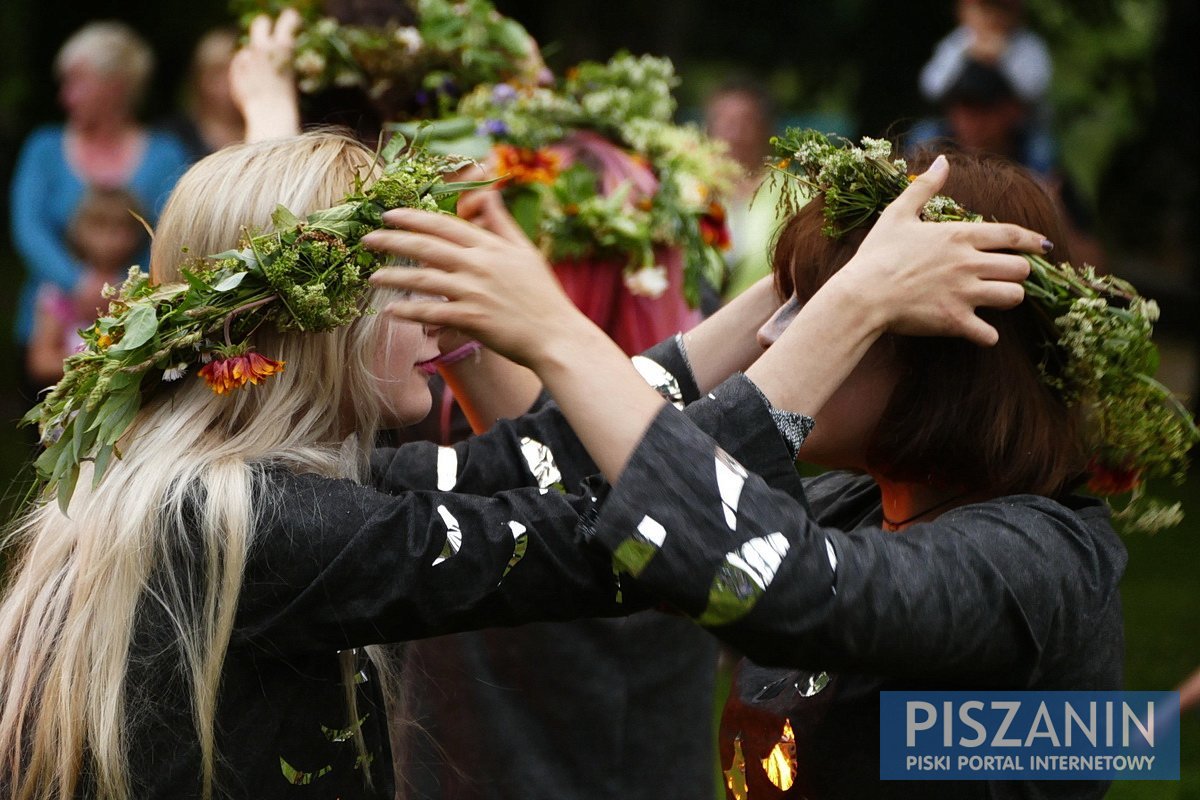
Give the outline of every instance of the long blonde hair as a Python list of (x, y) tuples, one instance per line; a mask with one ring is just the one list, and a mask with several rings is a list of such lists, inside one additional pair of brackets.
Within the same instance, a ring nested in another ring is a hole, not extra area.
[[(212, 796), (216, 755), (214, 728), (221, 675), (255, 522), (271, 499), (261, 483), (265, 466), (362, 480), (381, 405), (373, 375), (383, 319), (369, 314), (348, 327), (324, 334), (261, 334), (255, 344), (265, 355), (288, 362), (285, 371), (251, 390), (220, 398), (195, 376), (147, 401), (120, 447), (122, 454), (95, 489), (85, 464), (66, 516), (55, 502), (36, 502), (14, 523), (4, 546), (14, 557), (0, 601), (0, 784), (8, 798), (65, 798), (84, 788), (81, 774), (87, 774), (88, 789), (101, 799), (129, 797), (127, 721), (138, 715), (126, 683), (133, 637), (146, 607), (170, 620), (192, 699), (192, 715), (201, 750), (204, 797)], [(162, 215), (153, 246), (151, 273), (158, 282), (174, 282), (189, 254), (217, 253), (236, 245), (244, 225), (266, 230), (277, 202), (300, 214), (336, 203), (358, 175), (369, 171), (373, 155), (348, 137), (322, 131), (282, 140), (226, 148), (196, 164), (180, 181)], [(175, 569), (181, 551), (195, 554), (186, 570)]]

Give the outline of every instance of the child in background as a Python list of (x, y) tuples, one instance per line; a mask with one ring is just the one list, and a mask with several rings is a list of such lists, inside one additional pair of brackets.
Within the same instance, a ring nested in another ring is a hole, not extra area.
[[(92, 286), (105, 282), (116, 286), (123, 280), (127, 269), (145, 246), (146, 232), (136, 215), (139, 205), (136, 198), (124, 189), (93, 189), (87, 193), (76, 211), (67, 233), (68, 243), (74, 254), (85, 266)], [(76, 351), (82, 342), (77, 331), (96, 317), (96, 308), (103, 304), (102, 296), (75, 298), (47, 282), (39, 289), (35, 320), (28, 351), (26, 369), (35, 386), (44, 386), (57, 382), (63, 375), (62, 361)]]

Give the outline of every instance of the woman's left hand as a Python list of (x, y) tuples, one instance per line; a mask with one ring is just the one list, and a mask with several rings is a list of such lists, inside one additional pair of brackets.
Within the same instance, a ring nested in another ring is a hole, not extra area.
[(508, 213), (496, 191), (480, 191), (464, 197), (459, 211), (475, 223), (449, 215), (411, 209), (396, 209), (383, 214), (387, 229), (370, 233), (362, 240), (366, 246), (413, 260), (421, 266), (380, 269), (371, 279), (375, 285), (447, 298), (446, 302), (433, 303), (407, 299), (390, 303), (384, 311), (403, 318), (432, 325), (453, 327), (474, 337), (501, 354), (533, 368), (552, 355), (555, 338), (573, 329), (592, 326), (563, 292), (540, 251), (529, 241)]
[(976, 315), (977, 307), (1012, 308), (1024, 300), (1022, 281), (1030, 274), (1027, 259), (1013, 252), (1045, 253), (1049, 244), (1043, 235), (1012, 224), (981, 222), (924, 222), (920, 216), (924, 205), (939, 192), (948, 174), (949, 164), (941, 156), (884, 211), (852, 259), (826, 285), (821, 292), (838, 291), (879, 323), (881, 329), (905, 335), (961, 336), (982, 346), (994, 345), (999, 338), (995, 329)]

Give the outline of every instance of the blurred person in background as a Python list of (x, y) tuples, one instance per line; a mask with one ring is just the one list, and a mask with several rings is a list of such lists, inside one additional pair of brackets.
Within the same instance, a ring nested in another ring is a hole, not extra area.
[[(43, 284), (51, 284), (74, 301), (79, 317), (93, 316), (104, 279), (86, 269), (68, 246), (67, 231), (89, 187), (129, 190), (151, 223), (188, 161), (187, 152), (174, 136), (146, 128), (137, 120), (136, 109), (150, 80), (155, 60), (149, 45), (128, 26), (116, 21), (91, 22), (67, 39), (55, 58), (55, 69), (60, 81), (59, 100), (66, 114), (65, 124), (40, 126), (24, 143), (15, 169), (10, 198), (13, 240), (28, 275), (17, 306), (16, 337), (22, 362), (32, 329), (38, 291)], [(27, 375), (23, 389), (27, 394), (32, 388)]]
[(707, 133), (728, 145), (730, 155), (741, 167), (743, 174), (725, 203), (730, 243), (726, 253), (729, 275), (721, 294), (726, 300), (736, 296), (771, 271), (769, 260), (770, 247), (781, 221), (777, 213), (777, 194), (770, 183), (764, 186), (765, 161), (770, 151), (770, 138), (775, 132), (774, 105), (767, 90), (756, 82), (736, 79), (717, 89), (706, 101), (704, 115)]
[(914, 127), (910, 137), (912, 145), (919, 147), (941, 139), (948, 139), (969, 152), (997, 154), (1010, 159), (1031, 170), (1055, 199), (1066, 222), (1066, 236), (1072, 250), (1082, 262), (1102, 269), (1105, 261), (1103, 249), (1093, 233), (1094, 219), (1090, 208), (1058, 163), (1055, 142), (1036, 105), (1025, 98), (1001, 66), (967, 59), (950, 84), (944, 88), (938, 99), (941, 118), (923, 121)]
[[(119, 286), (137, 255), (147, 244), (147, 234), (138, 219), (140, 213), (137, 200), (129, 191), (118, 189), (91, 190), (81, 202), (68, 230), (68, 240), (72, 253), (85, 268), (83, 284)], [(79, 303), (52, 283), (43, 284), (38, 293), (36, 314), (27, 353), (26, 370), (37, 387), (49, 386), (63, 377), (63, 359), (81, 348), (83, 342), (77, 331), (94, 323), (96, 307), (103, 307), (107, 302), (98, 292), (93, 299), (93, 312), (84, 317), (79, 314)]]
[(1043, 39), (1024, 26), (1022, 0), (957, 0), (956, 11), (959, 25), (939, 42), (931, 59), (924, 67), (920, 76), (921, 92), (929, 102), (938, 103), (971, 62), (993, 67), (1004, 76), (1022, 102), (1036, 106), (1044, 101), (1052, 76), (1052, 63), (1049, 51)]
[(195, 161), (227, 145), (241, 141), (245, 134), (245, 124), (241, 113), (232, 95), (230, 85), (230, 66), (237, 47), (237, 35), (232, 29), (218, 28), (208, 32), (200, 39), (195, 48), (187, 82), (184, 88), (183, 112), (164, 122), (163, 127), (175, 134), (187, 149), (191, 160)]

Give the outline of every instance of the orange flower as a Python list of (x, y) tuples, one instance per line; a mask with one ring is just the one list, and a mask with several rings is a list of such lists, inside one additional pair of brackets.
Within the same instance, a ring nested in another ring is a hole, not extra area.
[(561, 157), (557, 153), (543, 149), (536, 150), (503, 144), (494, 147), (496, 158), (496, 174), (501, 176), (501, 185), (510, 181), (526, 184), (533, 183), (553, 183), (560, 171)]
[(218, 357), (201, 368), (198, 373), (215, 393), (222, 395), (243, 387), (248, 383), (256, 385), (262, 382), (265, 378), (282, 371), (285, 362), (279, 362), (266, 358), (254, 351), (249, 351), (243, 354), (226, 357)]
[(1098, 495), (1106, 496), (1123, 494), (1136, 488), (1140, 482), (1140, 470), (1112, 466), (1104, 463), (1097, 457), (1093, 457), (1089, 463), (1087, 470), (1089, 475), (1088, 484), (1088, 489)]
[(106, 349), (111, 345), (113, 340), (109, 334), (105, 333), (98, 336), (97, 341), (97, 347), (102, 350)]
[(731, 242), (724, 209), (719, 203), (712, 202), (706, 212), (699, 220), (700, 233), (703, 240), (708, 246), (723, 250), (730, 249)]

